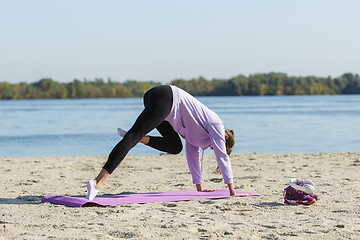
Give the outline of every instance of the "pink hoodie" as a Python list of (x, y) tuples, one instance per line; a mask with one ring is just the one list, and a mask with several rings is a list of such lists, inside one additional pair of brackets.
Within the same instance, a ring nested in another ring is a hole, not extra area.
[(173, 93), (173, 102), (171, 111), (165, 120), (169, 122), (176, 132), (180, 134), (186, 141), (186, 155), (189, 168), (192, 175), (194, 185), (195, 184), (201, 184), (201, 172), (200, 165), (199, 148), (204, 149), (211, 147), (213, 148), (217, 161), (219, 167), (223, 177), (225, 184), (233, 183), (233, 178), (230, 159), (226, 152), (225, 137), (225, 128), (221, 120), (218, 115), (209, 109), (195, 98), (185, 91), (175, 86), (170, 85)]

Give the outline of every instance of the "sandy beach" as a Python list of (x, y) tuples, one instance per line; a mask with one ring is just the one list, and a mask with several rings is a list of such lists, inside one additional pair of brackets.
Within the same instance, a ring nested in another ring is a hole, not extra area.
[[(220, 238), (239, 239), (360, 239), (360, 192), (359, 187), (360, 153), (266, 154), (256, 153), (252, 154), (234, 154), (231, 158), (234, 176), (235, 189), (263, 194), (262, 196), (236, 197), (214, 200), (194, 200), (190, 201), (121, 205), (106, 207), (91, 207), (75, 208), (40, 202), (45, 195), (61, 195), (86, 197), (86, 181), (95, 177), (106, 160), (107, 156), (35, 157), (12, 158), (0, 157), (1, 204), (0, 215), (0, 239), (114, 239), (118, 238), (149, 239), (216, 239)], [(99, 195), (110, 194), (137, 193), (194, 189), (184, 155), (140, 156), (130, 155), (119, 166), (101, 189)], [(292, 177), (315, 182), (315, 191), (322, 199), (311, 205), (284, 205), (283, 191)], [(208, 181), (208, 172), (204, 173), (204, 188), (226, 189), (221, 174), (216, 172), (216, 160), (212, 154), (211, 163), (211, 177)], [(205, 168), (207, 170), (207, 156), (204, 156)]]

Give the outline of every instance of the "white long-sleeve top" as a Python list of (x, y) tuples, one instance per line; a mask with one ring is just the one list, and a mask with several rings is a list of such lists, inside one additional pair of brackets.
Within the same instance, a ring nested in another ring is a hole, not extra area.
[(226, 152), (225, 137), (225, 128), (221, 120), (216, 113), (207, 108), (207, 107), (187, 92), (175, 86), (170, 85), (173, 93), (173, 102), (171, 111), (165, 120), (169, 122), (175, 131), (181, 135), (186, 140), (186, 155), (189, 168), (194, 184), (201, 184), (202, 180), (200, 165), (200, 148), (202, 149), (213, 148), (216, 159), (224, 180), (225, 184), (233, 183), (233, 177), (230, 159)]

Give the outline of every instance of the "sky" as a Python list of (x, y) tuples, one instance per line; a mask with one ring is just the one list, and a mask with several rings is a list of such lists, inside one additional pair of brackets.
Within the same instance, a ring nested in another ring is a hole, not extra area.
[(306, 0), (300, 1), (278, 0), (216, 0), (183, 0), (179, 1), (161, 0), (133, 1), (111, 0), (98, 1), (90, 0), (65, 0), (59, 1), (37, 0), (26, 0), (10, 1), (0, 0), (0, 82), (36, 82), (43, 78), (51, 78), (56, 81), (66, 83), (75, 80), (92, 80), (96, 78), (111, 79), (118, 82), (129, 80), (169, 83), (173, 80), (182, 78), (187, 80), (201, 76), (209, 80), (214, 78), (227, 79), (242, 74), (246, 76), (257, 73), (281, 72), (293, 76), (337, 77), (348, 72), (360, 74), (360, 20), (359, 16), (360, 0)]

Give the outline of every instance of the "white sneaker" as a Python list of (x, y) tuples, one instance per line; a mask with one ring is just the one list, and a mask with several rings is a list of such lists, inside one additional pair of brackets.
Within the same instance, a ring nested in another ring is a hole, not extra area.
[(89, 199), (91, 201), (93, 200), (99, 191), (97, 188), (94, 180), (89, 180), (87, 183), (87, 189), (88, 193), (87, 194), (86, 199)]
[(124, 130), (120, 128), (118, 128), (117, 131), (118, 135), (122, 137), (124, 137), (127, 132), (127, 131)]

